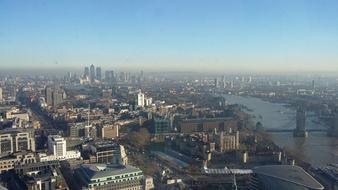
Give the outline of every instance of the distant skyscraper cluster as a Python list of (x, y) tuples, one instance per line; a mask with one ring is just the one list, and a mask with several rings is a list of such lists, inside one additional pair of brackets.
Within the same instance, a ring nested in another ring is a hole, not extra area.
[(89, 67), (85, 67), (83, 77), (83, 81), (88, 81), (86, 82), (94, 83), (96, 81), (101, 81), (102, 79), (102, 72), (101, 67), (96, 67), (96, 70), (95, 67), (93, 64)]
[[(139, 84), (144, 81), (145, 81), (144, 72), (142, 71), (138, 74), (133, 74), (130, 72), (123, 72), (125, 71), (118, 72), (114, 72), (114, 70), (107, 70), (103, 72), (101, 68), (102, 67), (96, 67), (93, 64), (88, 67), (87, 65), (84, 69), (84, 72), (80, 80), (80, 84), (92, 84), (97, 83), (104, 82), (107, 84), (114, 84), (117, 82), (124, 82), (134, 84)], [(104, 72), (104, 77), (103, 75)]]

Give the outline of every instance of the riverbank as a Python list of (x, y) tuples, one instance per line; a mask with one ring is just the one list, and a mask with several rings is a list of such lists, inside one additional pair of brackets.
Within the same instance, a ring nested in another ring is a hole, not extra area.
[[(327, 137), (326, 133), (314, 132), (310, 134), (308, 138), (294, 138), (292, 132), (287, 133), (271, 133), (271, 140), (278, 146), (290, 150), (299, 154), (304, 161), (310, 164), (314, 167), (324, 167), (328, 164), (333, 163), (337, 163), (338, 159), (338, 140), (335, 138)], [(268, 102), (254, 97), (245, 97), (233, 95), (224, 95), (229, 104), (239, 104), (243, 105), (252, 111), (248, 113), (255, 116), (254, 120), (262, 123), (264, 128), (269, 129), (294, 129), (296, 125), (295, 118), (295, 110), (284, 106), (286, 104)], [(306, 122), (307, 128), (317, 129), (320, 128), (325, 128), (324, 124), (315, 122), (308, 119)]]

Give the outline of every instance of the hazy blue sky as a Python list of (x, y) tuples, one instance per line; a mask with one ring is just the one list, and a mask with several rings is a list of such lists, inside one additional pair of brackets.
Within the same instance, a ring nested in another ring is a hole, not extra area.
[(21, 68), (30, 67), (46, 68), (79, 67), (90, 64), (100, 65), (104, 68), (127, 68), (160, 70), (167, 69), (171, 70), (180, 69), (184, 70), (235, 71), (245, 70), (250, 71), (282, 71), (294, 70), (311, 71), (317, 69), (323, 71), (338, 71), (338, 0), (332, 0), (191, 0), (70, 0), (30, 1), (0, 0), (0, 68), (17, 67)]

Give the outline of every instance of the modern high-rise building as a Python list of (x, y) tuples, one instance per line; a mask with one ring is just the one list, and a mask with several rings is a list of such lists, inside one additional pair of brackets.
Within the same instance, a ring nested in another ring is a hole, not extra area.
[(119, 79), (121, 82), (125, 82), (127, 79), (127, 77), (125, 73), (124, 72), (120, 72)]
[(34, 130), (32, 129), (15, 129), (11, 128), (6, 130), (2, 130), (0, 133), (0, 154), (7, 154), (20, 151), (28, 150), (35, 151), (35, 143)]
[(92, 64), (90, 67), (90, 78), (91, 82), (94, 82), (96, 78), (95, 71), (95, 66)]
[(52, 106), (53, 104), (53, 89), (49, 87), (46, 87), (45, 92), (45, 97), (47, 105)]
[(312, 90), (315, 90), (316, 86), (315, 84), (315, 80), (312, 80)]
[(71, 80), (73, 77), (72, 72), (68, 72), (66, 78), (68, 79), (66, 80)]
[(102, 74), (101, 67), (97, 67), (96, 70), (96, 79), (100, 81), (102, 80)]
[(84, 72), (84, 78), (89, 77), (90, 76), (89, 67), (85, 67)]
[(106, 71), (105, 74), (105, 82), (110, 83), (114, 82), (115, 79), (114, 72), (113, 70), (109, 71)]
[(109, 81), (111, 77), (110, 76), (110, 71), (105, 71), (105, 81)]
[(66, 154), (66, 141), (61, 136), (55, 135), (50, 135), (52, 136), (48, 136), (48, 150), (50, 154), (57, 156), (65, 156)]
[(53, 102), (53, 108), (56, 109), (59, 105), (60, 104), (63, 102), (63, 95), (64, 93), (60, 90), (56, 89), (58, 90), (54, 90), (52, 94)]
[(299, 189), (306, 190), (321, 190), (325, 188), (315, 179), (309, 174), (305, 170), (298, 166), (286, 165), (269, 165), (267, 166), (261, 166), (253, 168), (253, 174), (250, 182), (251, 186), (250, 189), (255, 190), (301, 190)]
[(296, 118), (296, 129), (294, 131), (294, 136), (297, 137), (307, 137), (308, 134), (305, 128), (306, 118), (306, 114), (304, 110), (305, 109), (299, 108), (297, 109)]
[(218, 78), (215, 78), (214, 82), (214, 86), (217, 88), (219, 88), (219, 83)]
[(145, 103), (145, 96), (143, 92), (142, 94), (141, 90), (137, 95), (137, 106), (140, 107), (144, 107)]

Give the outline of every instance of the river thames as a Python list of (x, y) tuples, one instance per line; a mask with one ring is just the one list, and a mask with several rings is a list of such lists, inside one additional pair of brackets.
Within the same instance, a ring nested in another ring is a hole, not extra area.
[[(328, 137), (326, 132), (310, 132), (308, 138), (295, 138), (291, 132), (282, 132), (278, 133), (271, 133), (271, 138), (278, 146), (287, 148), (297, 152), (297, 154), (301, 155), (304, 161), (308, 162), (315, 167), (323, 167), (330, 163), (338, 163), (338, 138), (334, 137)], [(249, 110), (248, 113), (254, 115), (256, 121), (260, 121), (266, 129), (294, 129), (296, 126), (295, 110), (288, 108), (285, 104), (273, 103), (252, 97), (246, 97), (231, 95), (224, 95), (229, 104), (238, 104), (246, 106)], [(306, 129), (324, 129), (328, 127), (319, 121), (316, 116), (307, 112)]]

